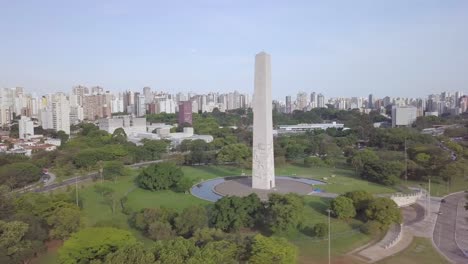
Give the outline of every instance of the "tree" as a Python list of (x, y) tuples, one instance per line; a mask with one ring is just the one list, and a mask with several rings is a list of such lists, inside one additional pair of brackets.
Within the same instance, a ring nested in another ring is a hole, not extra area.
[(365, 211), (365, 214), (368, 220), (373, 221), (377, 221), (382, 224), (382, 228), (386, 228), (392, 223), (401, 223), (402, 219), (401, 213), (397, 205), (394, 201), (389, 198), (381, 197), (372, 200)]
[(269, 199), (266, 208), (267, 208), (266, 215), (265, 219), (267, 224), (271, 231), (278, 233), (288, 232), (296, 228), (301, 224), (303, 219), (304, 203), (303, 199), (299, 195), (292, 193), (287, 194), (283, 195), (281, 194), (273, 193), (269, 195)]
[(273, 237), (265, 237), (259, 234), (253, 237), (251, 256), (248, 263), (255, 264), (268, 264), (272, 263), (283, 264), (291, 264), (296, 263), (297, 253), (297, 248), (286, 240), (285, 238)]
[(180, 180), (183, 176), (182, 170), (173, 163), (167, 162), (160, 163), (151, 165), (143, 170), (137, 177), (136, 181), (141, 188), (147, 189), (153, 191), (164, 190), (175, 187)]
[(123, 144), (127, 142), (127, 135), (124, 129), (122, 128), (118, 128), (116, 129), (115, 129), (112, 135), (112, 141), (115, 143), (119, 144)]
[(370, 193), (366, 191), (362, 190), (359, 190), (355, 191), (351, 191), (344, 194), (344, 196), (352, 200), (354, 206), (357, 212), (361, 212), (367, 208), (368, 204), (372, 199), (373, 201), (373, 195)]
[(262, 208), (263, 207), (261, 202), (256, 194), (252, 194), (246, 197), (226, 196), (216, 201), (210, 212), (210, 223), (216, 228), (226, 231), (235, 231), (242, 227), (253, 227), (257, 221)]
[(251, 152), (249, 148), (244, 144), (240, 143), (236, 144), (232, 144), (224, 146), (218, 154), (217, 158), (218, 162), (223, 163), (233, 163), (240, 164), (244, 162), (251, 157)]
[(95, 185), (94, 188), (97, 193), (101, 194), (104, 200), (105, 204), (107, 204), (111, 209), (113, 214), (114, 213), (115, 213), (117, 203), (119, 198), (118, 198), (116, 193), (115, 190), (107, 186), (99, 184), (100, 185)]
[(403, 165), (399, 162), (394, 161), (386, 162), (379, 160), (377, 161), (371, 161), (364, 164), (361, 174), (362, 178), (367, 180), (385, 185), (393, 185), (398, 181), (401, 174), (403, 170)]
[(193, 241), (179, 237), (171, 240), (161, 241), (156, 242), (153, 250), (156, 260), (160, 263), (183, 264), (188, 263), (188, 260), (194, 255), (200, 251), (195, 245)]
[(82, 214), (79, 208), (75, 205), (71, 204), (67, 204), (67, 206), (63, 207), (59, 207), (55, 209), (51, 215), (47, 217), (46, 221), (51, 228), (50, 231), (50, 237), (57, 239), (63, 239), (68, 238), (71, 234), (75, 232), (83, 225), (82, 218)]
[(14, 200), (12, 195), (10, 192), (10, 188), (4, 185), (0, 185), (0, 220), (8, 217), (14, 213), (15, 209)]
[(148, 227), (147, 234), (150, 239), (157, 240), (166, 240), (172, 238), (175, 234), (170, 223), (166, 222), (156, 221), (148, 225)]
[(204, 228), (195, 230), (192, 237), (190, 238), (194, 240), (196, 245), (199, 246), (203, 246), (209, 243), (209, 242), (218, 241), (225, 239), (228, 235), (229, 234), (224, 232), (220, 229), (212, 228), (208, 228)]
[(192, 186), (193, 186), (193, 180), (187, 177), (182, 177), (176, 184), (174, 188), (174, 191), (179, 192), (185, 192), (189, 191)]
[(28, 229), (28, 225), (20, 221), (5, 222), (0, 220), (0, 263), (21, 263), (26, 260), (32, 257), (34, 253), (33, 246), (32, 242), (28, 240), (24, 239), (26, 233)]
[(356, 173), (356, 174), (363, 169), (364, 165), (370, 162), (374, 162), (378, 160), (379, 158), (375, 152), (371, 150), (367, 149), (363, 149), (365, 150), (355, 152), (355, 153), (349, 160), (348, 158), (348, 162), (352, 164), (355, 169)]
[(174, 226), (177, 234), (186, 237), (191, 237), (197, 229), (201, 229), (207, 226), (208, 220), (207, 213), (204, 207), (200, 206), (189, 207), (184, 209), (181, 214), (177, 216), (174, 220)]
[(363, 233), (372, 236), (370, 237), (375, 237), (381, 233), (382, 231), (382, 225), (380, 222), (376, 221), (369, 221), (364, 224), (360, 228)]
[(353, 200), (344, 196), (339, 196), (333, 200), (332, 201), (330, 205), (331, 209), (332, 210), (334, 215), (339, 219), (347, 220), (352, 218), (356, 216), (356, 211), (353, 204)]
[(103, 177), (106, 179), (111, 179), (115, 180), (117, 177), (124, 176), (125, 174), (125, 169), (124, 164), (120, 161), (108, 161), (104, 163), (103, 170)]
[(321, 167), (325, 165), (322, 159), (318, 157), (311, 156), (309, 157), (304, 158), (304, 165), (308, 167)]
[(145, 208), (139, 212), (134, 214), (131, 220), (133, 226), (140, 230), (142, 230), (146, 236), (156, 240), (161, 239), (167, 239), (172, 238), (175, 234), (172, 227), (175, 218), (178, 214), (173, 209), (165, 208)]
[(69, 135), (67, 134), (62, 130), (61, 130), (57, 132), (57, 137), (59, 138), (61, 142), (61, 146), (65, 145), (65, 144), (68, 140), (69, 139)]
[(151, 157), (152, 160), (156, 160), (160, 158), (162, 154), (167, 152), (168, 144), (166, 141), (162, 140), (143, 140), (143, 148), (150, 153)]
[(75, 233), (67, 240), (59, 251), (59, 260), (61, 264), (76, 263), (89, 263), (92, 261), (103, 261), (107, 255), (120, 249), (136, 243), (136, 239), (129, 231), (108, 227), (90, 227), (92, 228), (87, 228)]
[(155, 242), (154, 253), (156, 259), (156, 263), (180, 264), (191, 263), (193, 264), (198, 263), (219, 263), (234, 264), (239, 262), (235, 259), (238, 252), (238, 248), (236, 244), (232, 242), (223, 240), (221, 241), (210, 242), (202, 247), (197, 247), (193, 239), (186, 239), (179, 237), (171, 240), (159, 241)]
[(6, 185), (11, 189), (24, 187), (29, 184), (35, 182), (39, 180), (41, 176), (41, 171), (38, 167), (33, 164), (26, 162), (18, 162), (14, 163), (5, 165), (0, 168), (0, 185)]
[(328, 231), (328, 225), (324, 223), (318, 223), (314, 225), (312, 230), (314, 235), (315, 236), (319, 238), (323, 238), (327, 235)]
[(153, 264), (155, 260), (154, 254), (145, 249), (144, 245), (140, 243), (133, 244), (127, 245), (121, 248), (114, 252), (108, 254), (105, 258), (104, 264)]

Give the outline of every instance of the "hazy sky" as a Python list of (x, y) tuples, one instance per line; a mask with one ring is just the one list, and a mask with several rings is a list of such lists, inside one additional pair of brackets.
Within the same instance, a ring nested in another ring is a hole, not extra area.
[(296, 95), (298, 91), (321, 92), (328, 96), (365, 96), (371, 92), (378, 96), (421, 96), (445, 90), (457, 90), (468, 91), (468, 0), (388, 0), (294, 1), (224, 0), (202, 1), (193, 0), (179, 1), (127, 1), (83, 0), (76, 1), (0, 0), (0, 87), (24, 86), (27, 90), (42, 93), (57, 91), (69, 91), (73, 85), (99, 85), (113, 91), (129, 89), (141, 90), (143, 86), (151, 86), (154, 90), (203, 92), (236, 90), (253, 93), (254, 55), (263, 50), (272, 55), (273, 98), (281, 98), (287, 94)]

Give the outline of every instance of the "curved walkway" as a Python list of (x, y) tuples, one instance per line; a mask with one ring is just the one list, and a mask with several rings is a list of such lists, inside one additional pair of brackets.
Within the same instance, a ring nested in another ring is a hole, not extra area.
[[(390, 229), (384, 239), (361, 249), (348, 253), (352, 256), (367, 263), (373, 263), (402, 251), (410, 245), (414, 236), (431, 238), (434, 227), (436, 213), (439, 211), (438, 204), (440, 199), (433, 199), (431, 202), (431, 211), (425, 218), (426, 206), (426, 199), (422, 197), (415, 204), (401, 208), (403, 215), (403, 220), (404, 224), (401, 230), (401, 235), (399, 232), (398, 228)], [(392, 247), (384, 248), (386, 244), (385, 241), (391, 241), (396, 238), (398, 238), (396, 243), (392, 243)]]

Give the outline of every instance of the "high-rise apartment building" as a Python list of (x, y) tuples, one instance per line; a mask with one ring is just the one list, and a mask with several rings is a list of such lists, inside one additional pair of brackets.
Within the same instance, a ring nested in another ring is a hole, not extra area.
[(289, 114), (292, 113), (292, 100), (291, 96), (286, 96), (285, 101), (285, 113)]
[(141, 94), (138, 92), (137, 91), (134, 95), (134, 103), (135, 109), (134, 113), (136, 117), (141, 117), (145, 115), (146, 113), (146, 107), (145, 100), (145, 96)]
[(77, 103), (78, 105), (83, 106), (84, 100), (84, 96), (89, 95), (89, 90), (87, 87), (79, 85), (72, 88), (72, 94), (77, 96)]
[(34, 135), (34, 127), (33, 122), (30, 117), (22, 116), (18, 122), (19, 134), (19, 138), (22, 139), (28, 139), (29, 137)]
[(308, 104), (308, 98), (307, 93), (303, 92), (299, 92), (297, 95), (296, 103), (298, 111), (299, 110), (304, 111), (306, 108)]
[(318, 94), (317, 99), (317, 107), (320, 108), (325, 108), (325, 98), (323, 94)]
[(153, 102), (153, 94), (150, 87), (144, 87), (143, 90), (143, 94), (145, 98), (145, 103), (148, 104)]
[(178, 105), (178, 121), (179, 125), (189, 124), (192, 125), (192, 102), (190, 101), (180, 101)]
[(374, 99), (373, 94), (369, 94), (368, 99), (367, 108), (372, 109), (374, 108)]
[(317, 94), (314, 92), (312, 92), (310, 98), (310, 104), (311, 108), (316, 108), (317, 106)]
[(56, 93), (52, 98), (51, 108), (52, 114), (52, 126), (55, 131), (63, 131), (67, 134), (70, 134), (70, 105), (68, 100), (65, 94), (61, 93)]

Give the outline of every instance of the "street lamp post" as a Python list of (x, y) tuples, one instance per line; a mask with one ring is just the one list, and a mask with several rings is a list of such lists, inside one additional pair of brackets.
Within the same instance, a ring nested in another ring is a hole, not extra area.
[(328, 217), (328, 264), (332, 263), (331, 262), (331, 222), (330, 218), (331, 219), (330, 215), (332, 211), (331, 209), (327, 209)]
[(76, 196), (75, 194), (76, 198), (76, 205), (79, 206), (78, 191), (78, 177), (75, 177), (75, 190)]

